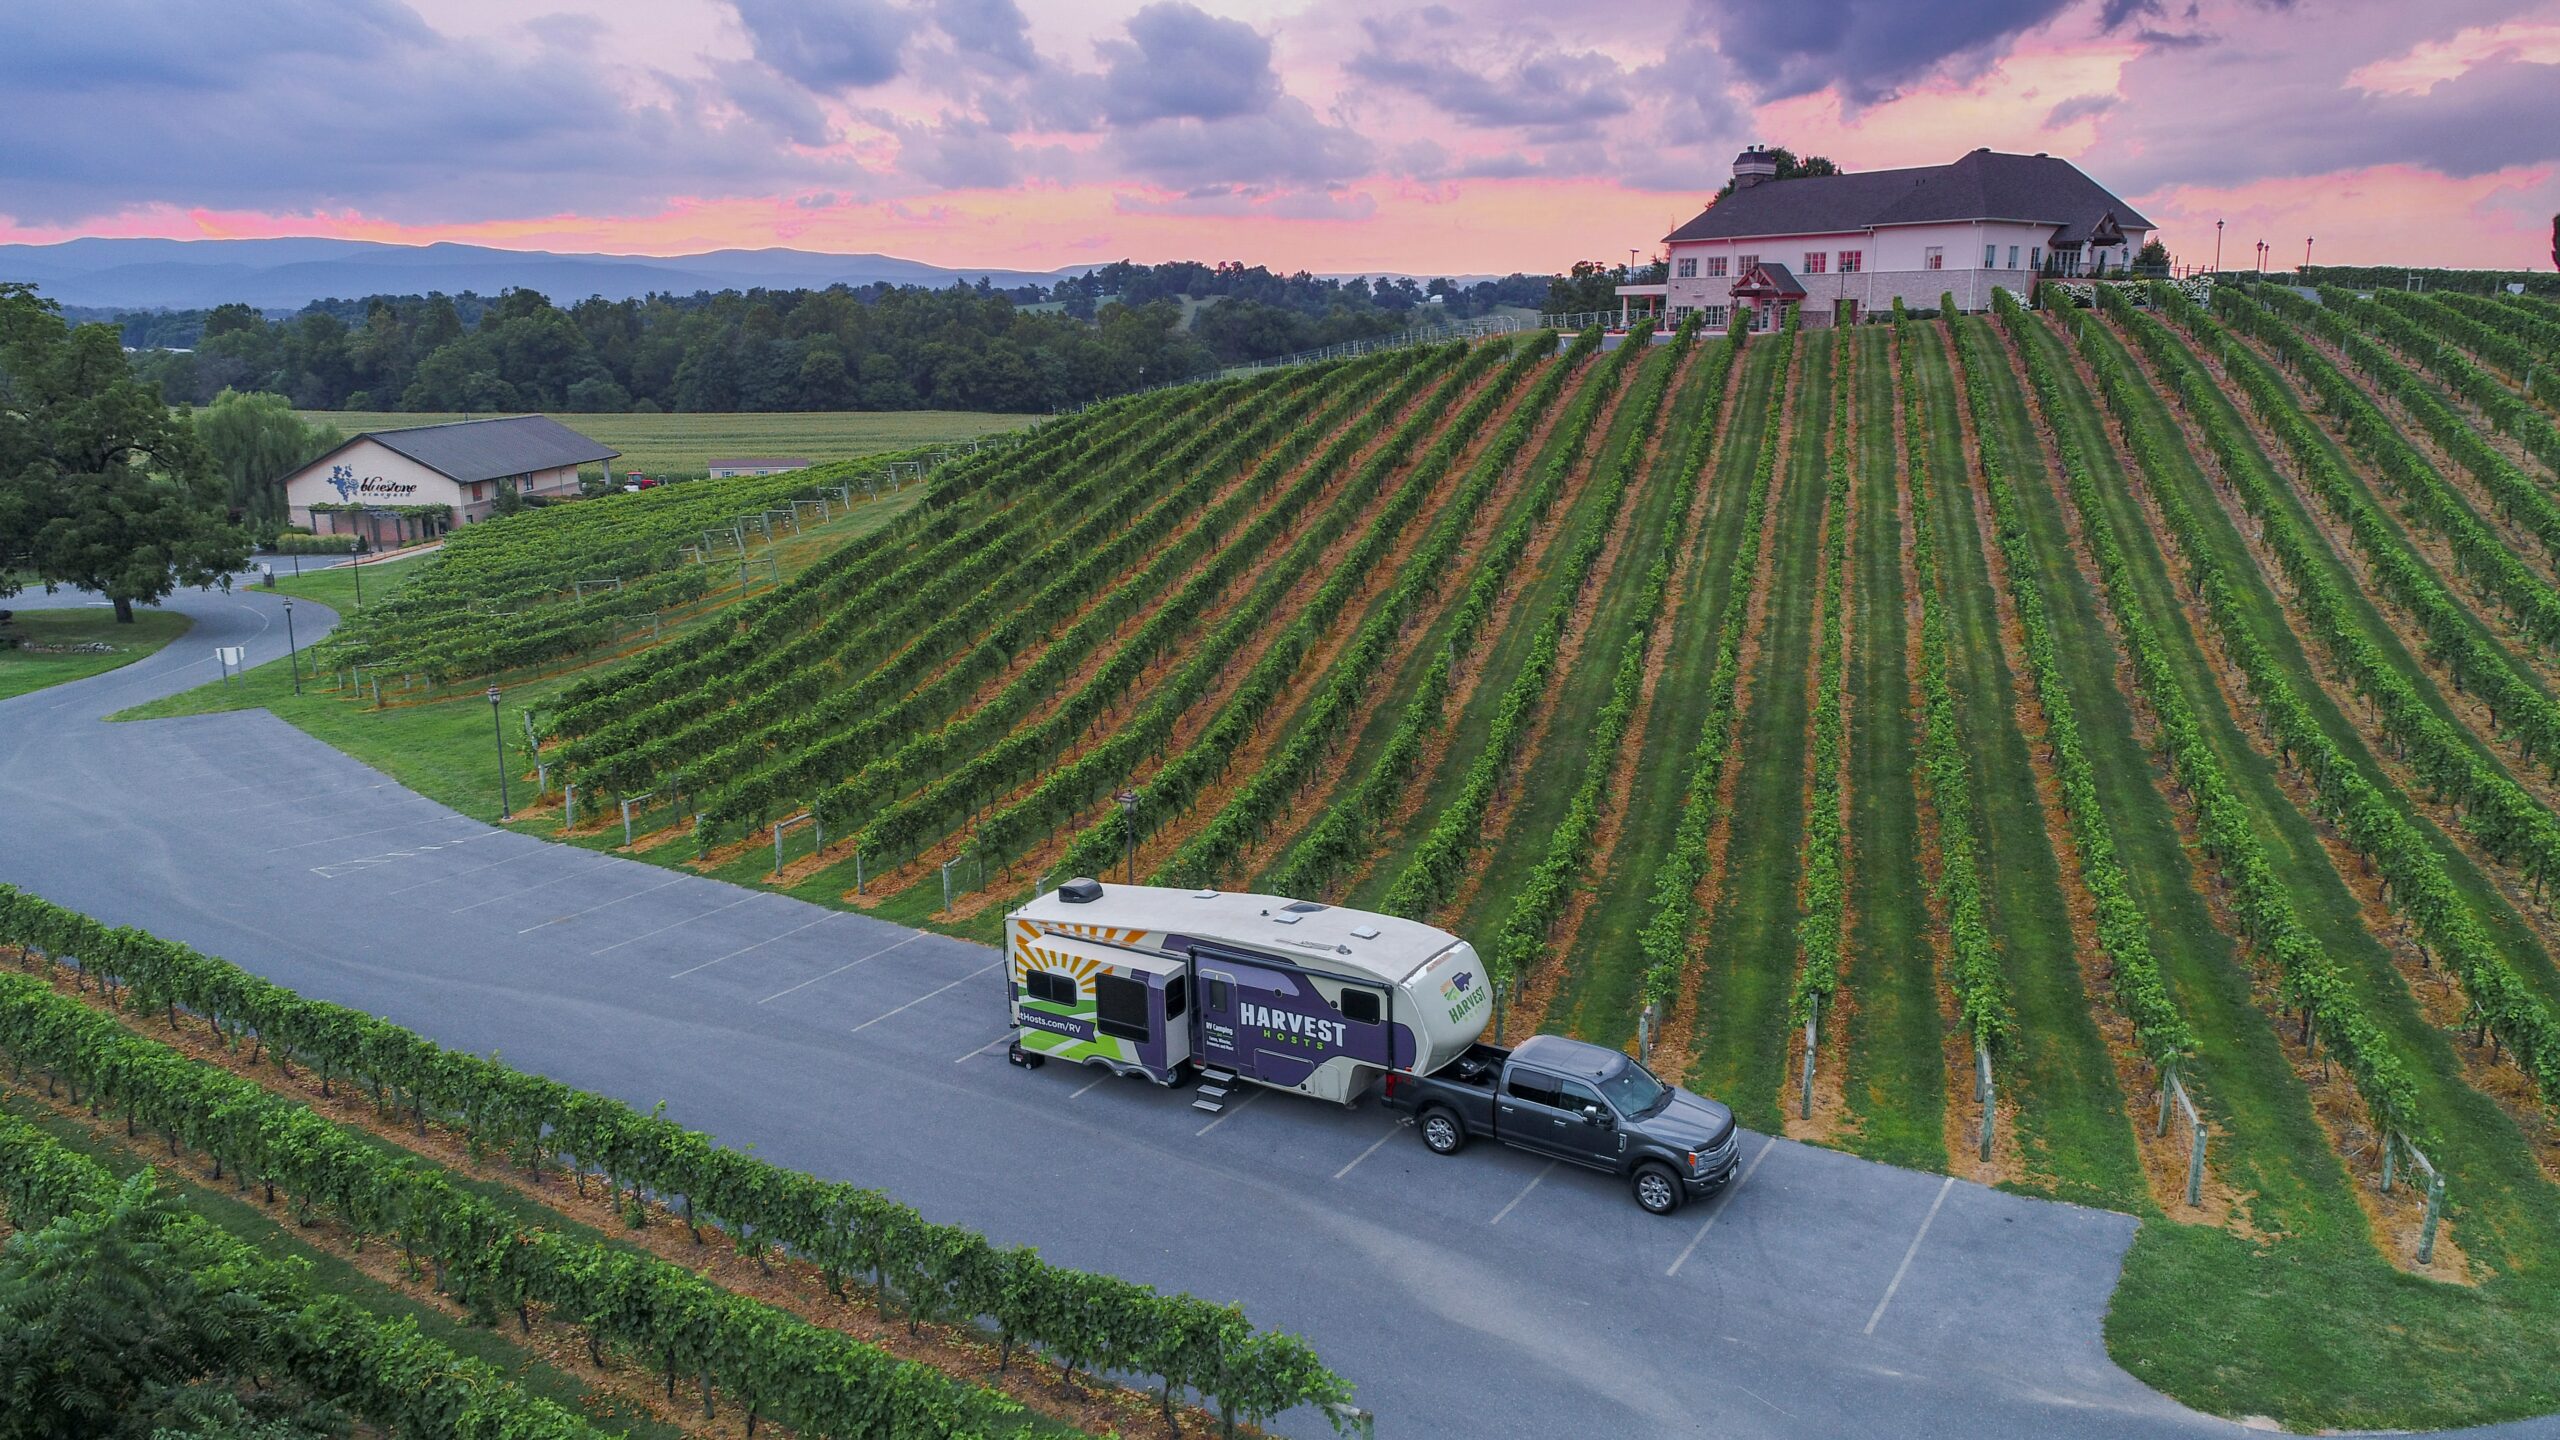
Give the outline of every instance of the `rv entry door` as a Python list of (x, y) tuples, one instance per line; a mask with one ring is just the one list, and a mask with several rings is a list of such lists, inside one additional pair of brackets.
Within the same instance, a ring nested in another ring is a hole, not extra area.
[(1237, 1026), (1238, 989), (1232, 972), (1197, 966), (1197, 1008), (1199, 1016), (1198, 1032), (1203, 1063), (1234, 1070), (1239, 1060)]

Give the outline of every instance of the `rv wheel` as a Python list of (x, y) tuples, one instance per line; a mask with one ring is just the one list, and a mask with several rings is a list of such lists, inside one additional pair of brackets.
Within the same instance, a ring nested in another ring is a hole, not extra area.
[(1419, 1127), (1426, 1146), (1436, 1155), (1453, 1155), (1463, 1148), (1467, 1138), (1463, 1127), (1453, 1114), (1445, 1109), (1434, 1109), (1424, 1113), (1419, 1122)]
[(1634, 1175), (1633, 1192), (1639, 1205), (1653, 1215), (1668, 1215), (1678, 1208), (1682, 1197), (1679, 1179), (1669, 1170), (1657, 1163), (1640, 1167)]

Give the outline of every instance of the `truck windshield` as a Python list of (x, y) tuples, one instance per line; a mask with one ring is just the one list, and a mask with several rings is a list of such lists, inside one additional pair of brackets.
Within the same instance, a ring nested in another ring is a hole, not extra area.
[(1622, 1114), (1633, 1117), (1647, 1115), (1668, 1100), (1672, 1090), (1653, 1076), (1640, 1064), (1630, 1060), (1624, 1067), (1600, 1082), (1603, 1092), (1613, 1107)]

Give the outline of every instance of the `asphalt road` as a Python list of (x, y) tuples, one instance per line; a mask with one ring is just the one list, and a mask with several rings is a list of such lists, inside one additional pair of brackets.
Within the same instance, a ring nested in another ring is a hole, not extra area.
[[(2168, 1401), (2111, 1363), (2100, 1327), (2135, 1221), (1751, 1135), (1738, 1184), (1665, 1220), (1643, 1215), (1616, 1181), (1483, 1144), (1443, 1160), (1386, 1114), (1261, 1092), (1212, 1119), (1187, 1094), (1054, 1065), (1032, 1073), (1009, 1067), (995, 950), (497, 829), (413, 794), (262, 711), (137, 724), (100, 724), (107, 712), (215, 678), (212, 645), (247, 643), (254, 664), (282, 645), (275, 596), (186, 592), (172, 600), (197, 627), (162, 653), (105, 675), (0, 703), (0, 878), (104, 918), (184, 940), (311, 995), (369, 1009), (438, 1039), (645, 1106), (784, 1164), (881, 1187), (925, 1211), (1069, 1263), (1244, 1304), (1255, 1321), (1303, 1333), (1358, 1389), (1382, 1436), (2206, 1436), (2246, 1432)], [(2560, 1440), (2560, 1419), (2472, 1432)], [(82, 596), (25, 596), (15, 606), (82, 603)], [(297, 607), (305, 644), (325, 609)]]

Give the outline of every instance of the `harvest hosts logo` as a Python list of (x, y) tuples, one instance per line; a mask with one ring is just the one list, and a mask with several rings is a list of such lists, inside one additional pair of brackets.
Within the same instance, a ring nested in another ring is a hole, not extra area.
[(352, 502), (361, 499), (390, 499), (414, 495), (419, 487), (412, 482), (394, 482), (380, 476), (357, 477), (349, 465), (335, 464), (327, 478), (329, 483), (338, 493), (342, 502)]
[(1475, 987), (1475, 978), (1471, 971), (1459, 971), (1441, 983), (1441, 993), (1449, 1005), (1448, 1015), (1453, 1022), (1461, 1019), (1488, 1002), (1488, 992)]
[(1339, 1046), (1347, 1037), (1347, 1026), (1343, 1023), (1276, 1009), (1270, 1006), (1247, 1002), (1239, 1005), (1239, 1018), (1242, 1024), (1277, 1033), (1284, 1037), (1294, 1037), (1314, 1046)]

